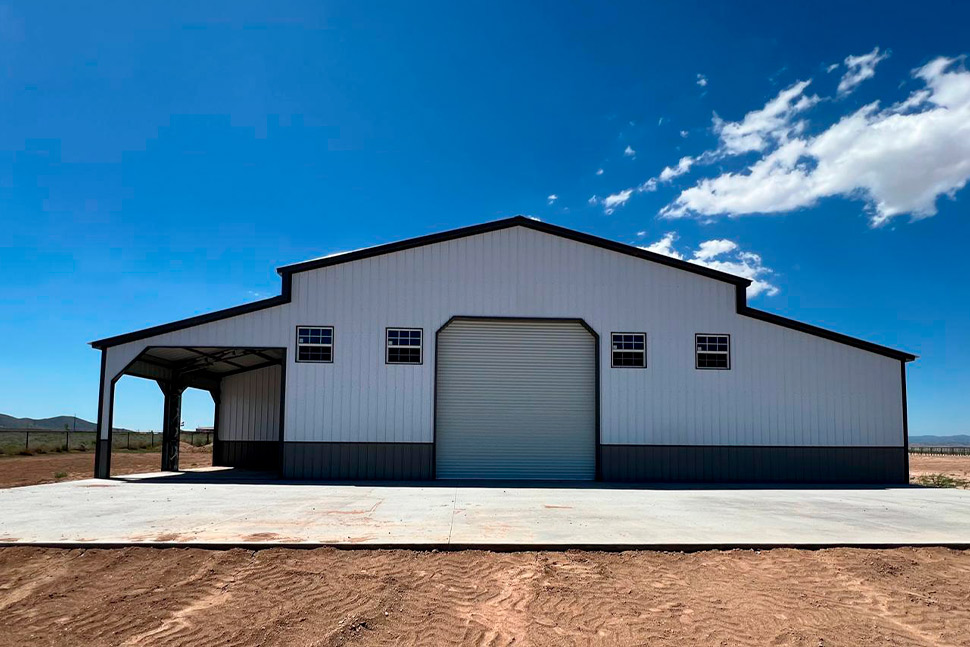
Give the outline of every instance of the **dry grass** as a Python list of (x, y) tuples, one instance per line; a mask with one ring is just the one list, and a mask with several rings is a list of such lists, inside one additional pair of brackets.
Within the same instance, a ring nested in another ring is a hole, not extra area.
[(928, 487), (940, 487), (970, 489), (970, 455), (954, 456), (918, 455), (912, 454), (910, 458), (910, 480), (912, 484)]

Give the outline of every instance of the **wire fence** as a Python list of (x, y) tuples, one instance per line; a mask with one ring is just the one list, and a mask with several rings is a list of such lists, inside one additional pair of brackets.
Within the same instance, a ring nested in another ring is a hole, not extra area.
[[(16, 429), (18, 430), (0, 430), (0, 455), (7, 455), (45, 453), (69, 451), (93, 451), (96, 445), (97, 435), (95, 431), (61, 431)], [(112, 449), (117, 450), (150, 451), (160, 451), (162, 433), (158, 432), (115, 431), (112, 434)], [(181, 441), (197, 446), (209, 445), (212, 441), (212, 432), (181, 431), (180, 436)]]
[(953, 455), (970, 455), (970, 447), (950, 446), (910, 446), (909, 452), (913, 454)]

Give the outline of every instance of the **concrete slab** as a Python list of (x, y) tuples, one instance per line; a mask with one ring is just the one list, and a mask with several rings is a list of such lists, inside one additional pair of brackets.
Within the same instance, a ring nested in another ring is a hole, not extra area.
[(579, 547), (609, 549), (638, 548), (696, 549), (712, 547), (947, 545), (970, 548), (970, 491), (916, 488), (741, 488), (635, 487), (617, 485), (504, 487), (442, 484), (315, 484), (303, 482), (261, 481), (259, 477), (202, 470), (189, 474), (143, 475), (106, 481), (90, 480), (0, 490), (0, 545), (87, 545), (303, 546), (460, 548), (467, 547), (506, 549)]

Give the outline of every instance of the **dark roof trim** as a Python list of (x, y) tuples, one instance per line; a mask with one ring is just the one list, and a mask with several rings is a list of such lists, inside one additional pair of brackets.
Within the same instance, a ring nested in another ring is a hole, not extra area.
[(739, 286), (736, 295), (736, 310), (739, 315), (750, 317), (755, 319), (840, 343), (905, 362), (913, 361), (918, 357), (912, 354), (832, 331), (748, 306), (746, 302), (746, 291)]
[(414, 238), (280, 267), (276, 270), (281, 276), (317, 269), (428, 245), (519, 226), (654, 262), (736, 285), (748, 285), (752, 282), (747, 279), (680, 260), (607, 239), (522, 216), (513, 217)]
[(284, 279), (284, 285), (283, 294), (274, 297), (184, 319), (136, 331), (91, 342), (91, 346), (97, 349), (103, 349), (150, 337), (180, 330), (269, 308), (285, 304), (290, 302), (288, 279)]
[(291, 299), (292, 274), (325, 267), (475, 235), (520, 226), (657, 263), (735, 285), (736, 289), (736, 309), (738, 314), (802, 332), (906, 362), (916, 360), (915, 355), (883, 346), (749, 307), (746, 302), (746, 288), (751, 284), (750, 280), (651, 252), (632, 246), (521, 216), (509, 218), (377, 246), (331, 257), (312, 260), (280, 267), (276, 270), (282, 276), (282, 292), (279, 296), (92, 342), (92, 347), (101, 349), (265, 309), (289, 303)]

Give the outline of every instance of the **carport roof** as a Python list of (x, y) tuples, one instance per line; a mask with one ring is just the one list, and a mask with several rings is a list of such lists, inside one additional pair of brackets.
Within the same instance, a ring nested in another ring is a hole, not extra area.
[(151, 379), (171, 379), (176, 378), (187, 385), (205, 387), (218, 380), (229, 375), (271, 366), (282, 362), (284, 350), (279, 348), (225, 347), (169, 347), (150, 347), (146, 349), (126, 367), (124, 374)]

